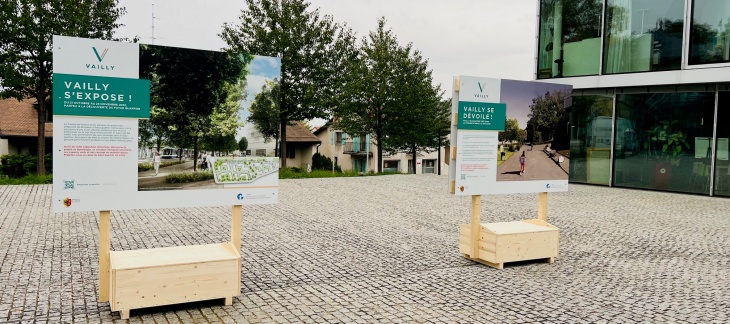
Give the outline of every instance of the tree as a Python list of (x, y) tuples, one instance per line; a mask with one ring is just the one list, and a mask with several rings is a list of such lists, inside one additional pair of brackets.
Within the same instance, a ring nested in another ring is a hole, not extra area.
[[(379, 18), (377, 30), (370, 32), (369, 36), (363, 39), (359, 49), (360, 54), (348, 62), (346, 73), (350, 78), (340, 95), (340, 103), (335, 110), (335, 127), (353, 135), (371, 134), (377, 146), (378, 156), (382, 156), (383, 150), (392, 151), (406, 150), (413, 152), (415, 148), (436, 147), (438, 133), (435, 120), (440, 106), (440, 88), (433, 88), (431, 72), (428, 68), (428, 63), (410, 43), (405, 46), (401, 46), (392, 31), (385, 29), (385, 18)], [(378, 172), (382, 172), (382, 160), (378, 158)]]
[(543, 96), (534, 98), (530, 107), (530, 111), (528, 125), (528, 131), (533, 131), (532, 141), (548, 141), (554, 139), (558, 125), (567, 122), (569, 116), (566, 104), (567, 100), (571, 94), (563, 91), (548, 92)]
[(238, 142), (238, 150), (240, 151), (242, 155), (245, 154), (248, 147), (248, 142), (246, 137), (242, 137)]
[(520, 142), (524, 140), (524, 134), (521, 133), (525, 130), (521, 130), (517, 119), (507, 119), (505, 123), (505, 131), (500, 131), (498, 137), (500, 142), (507, 142), (518, 141)]
[[(247, 74), (247, 66), (253, 57), (249, 55), (238, 55), (234, 53), (208, 51), (167, 47), (141, 45), (140, 50), (140, 76), (151, 80), (151, 105), (158, 108), (151, 115), (150, 121), (171, 134), (170, 139), (188, 145), (192, 144), (194, 157), (197, 157), (201, 138), (215, 134), (222, 136), (235, 133), (239, 117), (231, 117), (229, 112), (233, 109), (237, 110), (236, 98), (242, 98), (240, 87)], [(193, 168), (197, 170), (197, 159), (194, 159)]]
[(65, 1), (30, 0), (3, 0), (0, 4), (0, 22), (4, 23), (0, 31), (0, 97), (20, 100), (28, 98), (36, 98), (38, 114), (38, 131), (37, 174), (45, 175), (44, 159), (45, 153), (45, 126), (51, 98), (53, 68), (52, 63), (52, 35), (61, 35), (100, 39), (112, 39), (113, 31), (120, 26), (118, 19), (126, 13), (125, 7), (118, 7), (118, 0), (87, 0)]
[(280, 135), (280, 87), (280, 83), (275, 80), (267, 82), (262, 88), (262, 91), (255, 96), (254, 100), (249, 108), (250, 114), (247, 120), (253, 123), (255, 128), (263, 137), (266, 142), (274, 138), (275, 144), (275, 156), (278, 156), (278, 143)]
[[(353, 54), (354, 38), (351, 34), (351, 30), (333, 23), (330, 16), (321, 17), (318, 9), (312, 11), (308, 10), (309, 3), (302, 0), (245, 0), (245, 7), (242, 11), (239, 25), (225, 24), (221, 36), (229, 46), (228, 51), (278, 57), (282, 60), (280, 85), (281, 91), (279, 118), (279, 127), (281, 131), (281, 151), (286, 153), (286, 126), (292, 121), (320, 118), (327, 118), (332, 107), (336, 104), (335, 96), (346, 79), (341, 67)], [(281, 159), (282, 166), (286, 168), (286, 159)]]

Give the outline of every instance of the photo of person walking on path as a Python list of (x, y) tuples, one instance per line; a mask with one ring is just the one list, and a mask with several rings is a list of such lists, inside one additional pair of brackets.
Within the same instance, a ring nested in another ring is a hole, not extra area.
[(519, 159), (520, 165), (520, 176), (524, 174), (525, 170), (525, 161), (526, 163), (525, 151), (523, 151), (522, 154)]
[(161, 156), (159, 152), (155, 152), (154, 158), (153, 161), (155, 173), (155, 176), (157, 176), (159, 171), (159, 169), (161, 162)]

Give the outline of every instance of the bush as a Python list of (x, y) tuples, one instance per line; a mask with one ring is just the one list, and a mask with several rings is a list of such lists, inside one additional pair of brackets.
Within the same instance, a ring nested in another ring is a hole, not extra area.
[(187, 172), (175, 173), (169, 174), (165, 176), (165, 183), (183, 183), (196, 182), (210, 180), (214, 179), (212, 171), (199, 171), (195, 172)]
[[(0, 159), (0, 174), (13, 178), (21, 178), (30, 175), (35, 175), (37, 170), (37, 157), (29, 154), (20, 154), (18, 155), (3, 155)], [(45, 155), (45, 168), (47, 173), (52, 173), (52, 154), (50, 153)]]
[[(333, 163), (331, 159), (330, 158), (319, 153), (315, 153), (312, 157), (312, 170), (332, 170)], [(340, 167), (340, 166), (335, 165), (335, 171), (341, 172), (342, 171)]]
[(515, 151), (519, 151), (521, 149), (521, 145), (519, 144), (517, 144), (516, 147)]
[(391, 171), (380, 173), (376, 173), (371, 171), (362, 175), (359, 171), (351, 170), (343, 171), (345, 172), (335, 171), (334, 174), (331, 170), (314, 170), (308, 173), (306, 172), (295, 172), (291, 169), (295, 168), (280, 168), (279, 173), (279, 179), (290, 179), (313, 178), (347, 177), (370, 176), (389, 175), (400, 174), (400, 173)]
[(0, 185), (23, 185), (44, 184), (52, 184), (53, 180), (53, 174), (47, 174), (43, 176), (39, 176), (34, 174), (33, 175), (29, 175), (19, 178), (6, 178), (0, 175)]
[[(155, 168), (154, 167), (153, 163), (149, 162), (138, 163), (138, 172), (149, 171), (147, 170), (152, 170)], [(160, 168), (162, 168), (170, 166), (180, 164), (185, 162), (183, 161), (168, 161), (166, 162), (161, 162), (160, 164)]]
[(509, 145), (508, 147), (508, 151), (511, 152), (515, 152), (515, 145)]

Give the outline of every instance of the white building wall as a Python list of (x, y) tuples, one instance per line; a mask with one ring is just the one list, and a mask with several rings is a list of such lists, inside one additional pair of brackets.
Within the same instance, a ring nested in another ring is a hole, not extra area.
[(243, 128), (243, 136), (248, 140), (248, 146), (247, 150), (250, 150), (252, 155), (256, 156), (256, 149), (266, 149), (266, 156), (274, 156), (274, 151), (276, 147), (276, 143), (272, 138), (269, 142), (265, 142), (263, 137), (255, 128), (254, 124), (248, 121)]
[(0, 139), (0, 156), (4, 155), (8, 155), (10, 153), (9, 150), (9, 146), (8, 139)]

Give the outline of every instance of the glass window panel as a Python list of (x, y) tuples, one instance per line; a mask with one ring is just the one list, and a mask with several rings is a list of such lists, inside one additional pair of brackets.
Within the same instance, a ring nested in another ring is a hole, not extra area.
[(604, 74), (651, 71), (674, 70), (680, 69), (681, 65), (682, 44), (684, 13), (684, 0), (608, 0), (606, 14), (606, 35), (604, 55)]
[(614, 153), (614, 182), (616, 186), (653, 189), (682, 192), (709, 194), (710, 159), (707, 148), (712, 138), (714, 113), (714, 92), (689, 92), (687, 93), (654, 93), (617, 95), (616, 113), (620, 124), (623, 119), (626, 128), (634, 131), (621, 130), (622, 126), (617, 126), (616, 139), (629, 133), (634, 133), (635, 140), (627, 140), (622, 148), (617, 143)]
[(608, 185), (610, 177), (610, 161), (611, 137), (613, 126), (612, 118), (613, 102), (612, 96), (574, 96), (573, 98), (570, 116), (570, 182), (599, 184)]
[(602, 4), (602, 0), (540, 0), (540, 23), (538, 61), (538, 79), (555, 78), (571, 76), (594, 75), (599, 74), (601, 40), (600, 36)]
[(701, 64), (730, 62), (730, 1), (726, 0), (695, 0), (693, 7), (692, 14), (690, 58), (689, 64)]
[(730, 117), (730, 92), (719, 92), (717, 124), (716, 157), (715, 182), (715, 189), (714, 194), (720, 196), (730, 196), (730, 156), (729, 152), (730, 146)]

